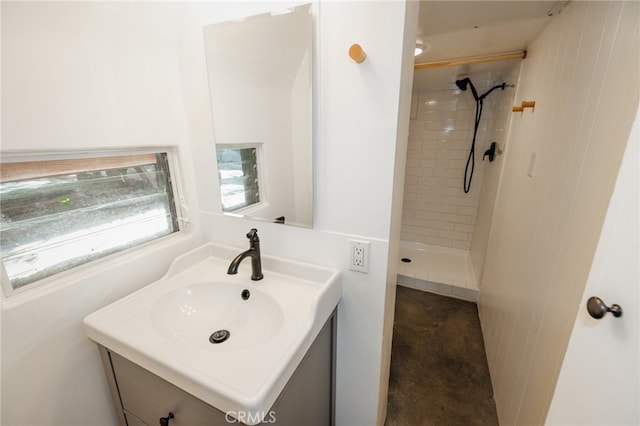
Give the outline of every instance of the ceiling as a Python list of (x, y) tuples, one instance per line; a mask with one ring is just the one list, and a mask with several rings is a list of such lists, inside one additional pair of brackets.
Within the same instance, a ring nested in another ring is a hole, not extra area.
[[(417, 43), (425, 46), (424, 52), (416, 57), (416, 64), (446, 60), (513, 52), (526, 50), (530, 44), (553, 18), (569, 2), (565, 0), (559, 1), (523, 0), (519, 1), (505, 1), (475, 0), (467, 1), (447, 0), (443, 1), (421, 0), (417, 32)], [(475, 72), (479, 68), (487, 68), (487, 64), (459, 66), (453, 73), (459, 74)], [(436, 68), (428, 71), (431, 76), (438, 74), (451, 76), (451, 68)], [(514, 61), (492, 62), (493, 69), (514, 66)], [(420, 73), (416, 72), (417, 79)]]

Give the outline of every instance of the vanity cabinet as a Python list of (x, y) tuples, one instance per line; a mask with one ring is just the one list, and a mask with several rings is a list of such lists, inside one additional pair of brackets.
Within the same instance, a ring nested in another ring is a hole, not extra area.
[[(131, 426), (151, 425), (180, 426), (193, 426), (202, 425), (213, 426), (243, 423), (177, 387), (169, 382), (141, 367), (103, 346), (99, 346), (102, 359), (120, 424)], [(335, 383), (335, 340), (336, 316), (335, 311), (327, 321), (271, 409), (266, 415), (261, 425), (273, 424), (282, 426), (289, 425), (325, 426), (334, 424)], [(174, 418), (168, 418), (171, 412)]]

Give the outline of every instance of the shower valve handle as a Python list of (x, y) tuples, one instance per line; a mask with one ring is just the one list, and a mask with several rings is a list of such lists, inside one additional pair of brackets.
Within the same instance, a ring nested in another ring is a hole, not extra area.
[(491, 162), (493, 162), (495, 157), (497, 148), (497, 144), (496, 142), (492, 142), (489, 149), (485, 151), (483, 157), (483, 161), (488, 155), (490, 163)]

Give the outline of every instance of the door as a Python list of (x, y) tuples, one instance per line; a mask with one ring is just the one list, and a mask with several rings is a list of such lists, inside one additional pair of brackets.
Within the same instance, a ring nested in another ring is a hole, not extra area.
[[(606, 217), (581, 304), (561, 370), (548, 414), (546, 423), (556, 425), (640, 425), (640, 352), (639, 348), (640, 322), (639, 224), (640, 220), (639, 203), (639, 165), (640, 115), (637, 114)], [(600, 297), (607, 305), (618, 304), (624, 312), (617, 318), (610, 313), (598, 320), (591, 317), (586, 310), (587, 300), (592, 296)]]

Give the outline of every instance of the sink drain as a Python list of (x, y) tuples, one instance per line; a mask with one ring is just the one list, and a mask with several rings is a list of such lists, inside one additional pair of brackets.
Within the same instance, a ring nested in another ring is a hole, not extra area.
[(224, 330), (220, 330), (213, 332), (209, 338), (209, 341), (214, 344), (222, 343), (228, 339), (230, 335), (230, 331), (222, 329)]

